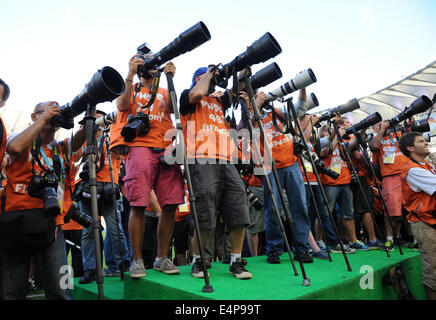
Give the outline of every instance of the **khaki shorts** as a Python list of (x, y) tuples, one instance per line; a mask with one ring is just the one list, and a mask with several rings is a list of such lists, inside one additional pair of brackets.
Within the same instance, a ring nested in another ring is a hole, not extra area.
[(422, 283), (436, 292), (436, 229), (432, 228), (427, 224), (421, 221), (411, 223), (411, 227), (413, 234), (415, 238), (418, 242), (423, 266)]

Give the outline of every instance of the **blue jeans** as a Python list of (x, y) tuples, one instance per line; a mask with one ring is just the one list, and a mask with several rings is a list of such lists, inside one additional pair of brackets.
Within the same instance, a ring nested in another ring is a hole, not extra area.
[[(298, 252), (305, 252), (309, 250), (308, 237), (310, 229), (310, 221), (307, 213), (306, 200), (306, 194), (303, 177), (298, 162), (288, 167), (277, 169), (278, 178), (281, 186), (285, 189), (289, 205), (290, 213), (293, 221), (292, 225), (297, 244), (297, 248)], [(274, 210), (272, 199), (266, 186), (265, 185), (264, 192), (265, 224), (266, 230), (266, 248), (267, 254), (272, 251), (277, 252), (280, 256), (283, 252), (283, 248), (284, 240), (276, 214)], [(282, 204), (275, 179), (272, 172), (267, 175), (272, 187), (272, 191), (279, 210), (282, 208)]]
[(346, 220), (352, 220), (354, 217), (353, 194), (351, 189), (349, 185), (345, 184), (346, 185), (325, 185), (324, 187), (326, 195), (328, 199), (328, 205), (330, 212), (333, 208), (335, 203), (339, 206), (341, 215), (342, 218)]
[[(106, 202), (102, 200), (98, 200), (98, 210), (102, 215), (106, 224), (106, 239), (109, 235), (109, 239), (104, 241), (110, 241), (110, 247), (104, 246), (104, 251), (106, 263), (111, 271), (120, 271), (119, 266), (122, 260), (129, 260), (129, 253), (127, 247), (126, 240), (121, 223), (121, 217), (118, 211), (116, 211), (118, 215), (121, 243), (121, 249), (118, 237), (117, 225), (112, 202)], [(83, 228), (82, 233), (82, 248), (83, 270), (96, 269), (94, 238), (94, 234), (91, 226), (88, 228)], [(82, 199), (79, 204), (82, 212), (91, 216), (92, 216), (91, 202), (90, 199)], [(123, 253), (123, 257), (121, 259), (121, 253)]]
[[(311, 185), (313, 192), (315, 201), (318, 208), (321, 220), (320, 222), (323, 228), (325, 236), (327, 241), (327, 245), (334, 245), (339, 242), (336, 233), (326, 206), (324, 204), (324, 200), (322, 195), (321, 190), (319, 185)], [(312, 227), (317, 217), (316, 212), (315, 205), (309, 189), (309, 187), (306, 183), (306, 201), (308, 205), (308, 211)]]
[(72, 296), (70, 287), (72, 279), (69, 278), (68, 271), (68, 264), (67, 260), (64, 236), (61, 227), (57, 225), (56, 229), (57, 235), (55, 240), (46, 248), (32, 253), (24, 254), (12, 252), (0, 247), (0, 300), (25, 300), (29, 276), (30, 264), (32, 257), (34, 257), (45, 293), (46, 300), (72, 300)]

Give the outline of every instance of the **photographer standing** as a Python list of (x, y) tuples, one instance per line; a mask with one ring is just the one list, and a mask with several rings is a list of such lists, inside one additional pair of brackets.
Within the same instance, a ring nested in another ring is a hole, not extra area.
[[(9, 138), (6, 149), (10, 157), (6, 170), (8, 178), (5, 195), (5, 212), (0, 213), (0, 299), (25, 299), (31, 258), (35, 256), (41, 268), (41, 278), (47, 299), (72, 299), (68, 276), (66, 249), (61, 225), (64, 223), (61, 209), (65, 191), (69, 188), (61, 149), (58, 142), (53, 138), (57, 129), (51, 123), (52, 117), (60, 115), (60, 106), (55, 102), (46, 102), (37, 104), (31, 116), (33, 123), (21, 133)], [(85, 130), (79, 130), (72, 138), (63, 140), (68, 154), (66, 159), (71, 159), (71, 153), (77, 151), (85, 140)]]
[[(310, 248), (308, 241), (310, 229), (310, 222), (306, 205), (306, 192), (304, 184), (303, 176), (296, 157), (294, 154), (294, 143), (290, 133), (284, 134), (277, 129), (283, 131), (283, 127), (279, 128), (280, 124), (275, 125), (273, 121), (273, 111), (283, 118), (279, 111), (275, 109), (268, 112), (264, 108), (260, 108), (260, 112), (262, 117), (262, 121), (265, 131), (267, 142), (262, 139), (260, 145), (260, 152), (266, 156), (264, 148), (265, 143), (268, 143), (272, 156), (276, 163), (277, 173), (279, 179), (279, 183), (286, 193), (287, 198), (292, 219), (292, 225), (296, 241), (295, 248), (304, 263), (313, 263), (313, 257), (309, 255)], [(272, 198), (269, 192), (268, 188), (264, 188), (265, 225), (266, 229), (266, 240), (267, 262), (271, 264), (280, 264), (280, 256), (283, 252), (284, 239), (280, 230), (280, 226), (274, 211)], [(279, 210), (283, 210), (278, 187), (274, 177), (273, 172), (269, 169), (268, 177), (271, 182), (272, 191)], [(256, 94), (256, 103), (259, 107), (263, 105), (266, 99), (265, 93), (261, 92)], [(299, 101), (304, 101), (305, 97), (305, 91), (300, 90)], [(254, 127), (257, 127), (257, 122), (253, 122)], [(267, 160), (271, 163), (271, 159)]]
[[(213, 80), (215, 66), (198, 68), (193, 75), (191, 87), (183, 91), (180, 97), (180, 111), (193, 190), (196, 198), (196, 208), (200, 230), (201, 243), (204, 248), (211, 232), (216, 228), (217, 214), (219, 213), (230, 231), (231, 251), (230, 272), (239, 279), (249, 279), (253, 276), (244, 267), (245, 263), (241, 258), (245, 229), (250, 223), (245, 188), (233, 162), (233, 156), (237, 157), (236, 147), (229, 135), (230, 126), (224, 117), (224, 113), (231, 105), (231, 93), (227, 91), (219, 97), (213, 94), (215, 90), (215, 85)], [(197, 236), (195, 232), (193, 247), (193, 266), (191, 272), (194, 277), (203, 278), (203, 261), (201, 261)]]
[(376, 125), (376, 135), (373, 139), (370, 145), (370, 150), (378, 155), (379, 162), (382, 178), (382, 196), (384, 199), (395, 230), (393, 231), (387, 216), (385, 214), (386, 241), (385, 246), (390, 251), (394, 250), (394, 241), (399, 243), (399, 239), (393, 239), (394, 233), (399, 237), (400, 233), (402, 216), (401, 203), (401, 172), (402, 168), (408, 161), (407, 157), (401, 153), (398, 145), (398, 141), (401, 136), (401, 132), (387, 133), (390, 126), (389, 121), (383, 121)]
[[(130, 201), (131, 211), (129, 222), (129, 231), (133, 253), (133, 260), (129, 271), (131, 278), (140, 278), (146, 276), (141, 250), (144, 231), (144, 215), (145, 209), (150, 203), (150, 193), (152, 189), (155, 191), (158, 202), (162, 209), (162, 214), (159, 220), (157, 233), (158, 241), (158, 252), (153, 268), (167, 274), (178, 274), (179, 270), (167, 256), (169, 244), (173, 233), (175, 212), (178, 205), (184, 203), (184, 190), (181, 170), (178, 165), (168, 165), (164, 161), (165, 148), (173, 142), (164, 139), (166, 131), (174, 129), (170, 116), (173, 111), (171, 100), (167, 98), (167, 90), (159, 87), (156, 93), (151, 92), (154, 76), (158, 70), (147, 70), (140, 75), (140, 82), (133, 84), (133, 78), (138, 71), (138, 67), (144, 64), (143, 56), (135, 55), (130, 59), (128, 76), (125, 80), (126, 87), (125, 93), (118, 98), (117, 107), (119, 112), (116, 124), (127, 123), (129, 115), (136, 117), (135, 121), (125, 125), (131, 127), (139, 122), (134, 139), (130, 142), (125, 142), (128, 151), (125, 161), (126, 175), (123, 179), (126, 197)], [(172, 62), (168, 62), (164, 68), (164, 73), (170, 72), (174, 76), (176, 68)], [(153, 97), (153, 102), (149, 107), (147, 105)]]
[(436, 172), (434, 167), (430, 163), (425, 160), (430, 153), (428, 144), (419, 133), (411, 132), (402, 136), (399, 141), (399, 148), (403, 154), (409, 158), (405, 165), (403, 166), (401, 174), (402, 184), (402, 203), (404, 207), (409, 213), (407, 218), (411, 224), (411, 228), (414, 235), (418, 242), (423, 266), (422, 281), (428, 300), (436, 300)]
[[(105, 140), (100, 127), (98, 127), (97, 136), (97, 145), (96, 170), (98, 209), (99, 215), (103, 217), (106, 224), (106, 237), (105, 242), (107, 247), (109, 242), (110, 250), (104, 250), (106, 262), (108, 268), (103, 270), (103, 276), (115, 277), (120, 275), (121, 270), (120, 263), (128, 263), (129, 258), (126, 240), (121, 223), (121, 217), (117, 209), (113, 206), (111, 175)], [(96, 266), (93, 227), (83, 227), (81, 241), (84, 274), (80, 279), (79, 284), (88, 283), (95, 280), (95, 270)], [(79, 201), (81, 211), (88, 216), (92, 217), (91, 194), (89, 184), (88, 162), (84, 161), (83, 170), (80, 174), (82, 181), (77, 184), (75, 189), (80, 192), (75, 192), (75, 200)], [(120, 167), (121, 157), (116, 152), (111, 152), (111, 158), (113, 170), (113, 178), (118, 177)], [(96, 110), (96, 117), (97, 119), (105, 115), (103, 111)], [(115, 188), (115, 194), (119, 193), (119, 189), (114, 178)], [(82, 156), (86, 159), (86, 153)]]

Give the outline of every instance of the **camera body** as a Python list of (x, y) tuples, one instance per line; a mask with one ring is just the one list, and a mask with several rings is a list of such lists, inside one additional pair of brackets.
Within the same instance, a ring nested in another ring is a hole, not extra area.
[(247, 199), (249, 204), (255, 208), (257, 210), (259, 210), (263, 208), (263, 204), (262, 203), (254, 193), (248, 188), (246, 188)]
[(60, 212), (60, 208), (57, 196), (57, 188), (59, 181), (57, 175), (51, 172), (45, 172), (42, 176), (38, 176), (34, 175), (31, 180), (28, 187), (28, 194), (32, 197), (38, 198), (43, 200), (43, 208), (52, 215), (58, 215)]
[(147, 134), (150, 130), (150, 124), (149, 117), (145, 113), (140, 111), (135, 115), (128, 115), (128, 123), (122, 128), (121, 134), (126, 142), (130, 142), (134, 140), (138, 136), (143, 136)]

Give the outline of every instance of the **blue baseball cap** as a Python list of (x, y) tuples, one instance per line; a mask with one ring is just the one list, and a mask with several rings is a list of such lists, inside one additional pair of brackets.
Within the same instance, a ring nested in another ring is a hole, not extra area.
[(196, 77), (201, 75), (207, 72), (208, 68), (206, 67), (200, 67), (202, 68), (198, 68), (194, 73), (192, 78), (192, 82), (190, 88), (189, 87), (190, 91), (195, 85), (196, 79)]

